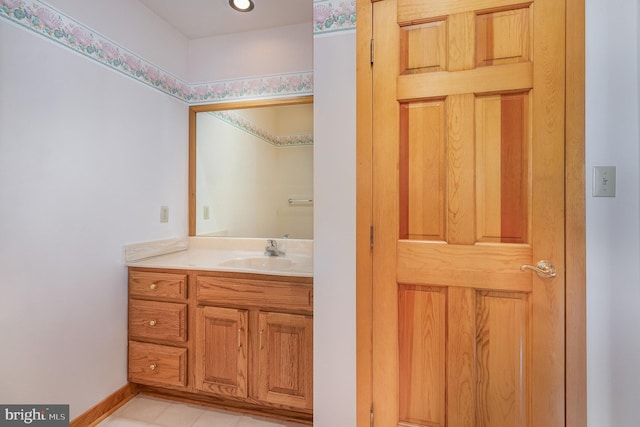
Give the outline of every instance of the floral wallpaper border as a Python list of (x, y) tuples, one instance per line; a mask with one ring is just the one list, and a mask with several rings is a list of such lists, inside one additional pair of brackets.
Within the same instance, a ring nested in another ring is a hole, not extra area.
[[(243, 79), (209, 82), (192, 84), (181, 79), (147, 61), (49, 5), (37, 0), (0, 0), (0, 17), (52, 40), (102, 64), (191, 105), (229, 101), (270, 98), (297, 95), (313, 95), (313, 72), (308, 71)], [(350, 0), (338, 3), (331, 0), (315, 0), (314, 5), (314, 34), (355, 29), (355, 0)]]
[(313, 145), (313, 134), (281, 135), (276, 136), (261, 128), (256, 124), (242, 115), (232, 111), (217, 111), (208, 113), (222, 121), (231, 125), (277, 147), (294, 146)]
[(329, 0), (314, 0), (313, 7), (314, 35), (342, 31), (355, 30), (356, 24), (356, 0), (339, 1)]
[(313, 95), (313, 72), (307, 72), (265, 76), (247, 79), (230, 80), (193, 84), (189, 85), (190, 90), (185, 100), (192, 105), (228, 101), (255, 99), (262, 99), (295, 95)]

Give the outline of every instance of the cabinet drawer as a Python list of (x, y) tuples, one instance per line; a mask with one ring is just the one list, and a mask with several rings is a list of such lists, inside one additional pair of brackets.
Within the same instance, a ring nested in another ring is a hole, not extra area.
[(186, 274), (163, 273), (157, 272), (129, 271), (129, 291), (131, 296), (137, 296), (176, 299), (184, 300), (187, 296), (187, 278)]
[(187, 304), (138, 300), (132, 299), (129, 302), (129, 326), (130, 336), (134, 338), (143, 338), (154, 339), (177, 342), (185, 342), (187, 339)]
[(187, 386), (187, 350), (183, 348), (179, 348), (167, 346), (129, 341), (129, 381), (136, 383), (182, 387)]
[(313, 307), (313, 295), (312, 286), (308, 284), (292, 283), (263, 280), (239, 279), (208, 276), (197, 276), (197, 299), (199, 304), (206, 304), (232, 306), (236, 305), (246, 307), (270, 308), (296, 311), (311, 312)]

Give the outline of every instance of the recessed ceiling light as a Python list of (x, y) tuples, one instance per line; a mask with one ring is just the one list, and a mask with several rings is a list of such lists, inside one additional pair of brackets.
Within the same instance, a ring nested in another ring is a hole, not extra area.
[(254, 5), (253, 0), (229, 0), (229, 5), (234, 9), (241, 12), (248, 12), (254, 9)]

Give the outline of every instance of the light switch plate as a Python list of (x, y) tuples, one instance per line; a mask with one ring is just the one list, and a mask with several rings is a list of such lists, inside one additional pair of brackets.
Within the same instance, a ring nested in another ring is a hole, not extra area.
[(592, 197), (615, 197), (616, 193), (616, 166), (595, 166), (593, 169), (593, 180)]
[(163, 223), (167, 223), (169, 220), (169, 208), (166, 206), (161, 206), (160, 211), (160, 222)]

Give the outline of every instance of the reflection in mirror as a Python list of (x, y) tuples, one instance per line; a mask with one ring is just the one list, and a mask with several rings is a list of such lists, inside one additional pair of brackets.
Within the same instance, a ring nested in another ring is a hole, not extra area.
[(266, 238), (286, 237), (297, 239), (313, 239), (313, 113), (312, 96), (290, 99), (190, 107), (190, 235)]

